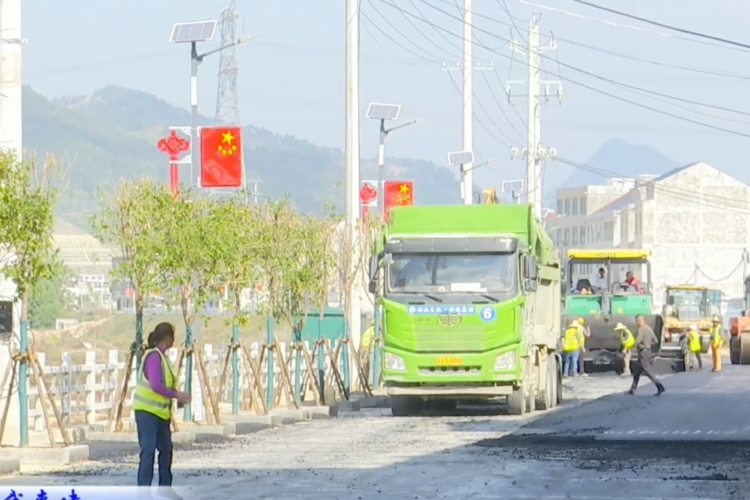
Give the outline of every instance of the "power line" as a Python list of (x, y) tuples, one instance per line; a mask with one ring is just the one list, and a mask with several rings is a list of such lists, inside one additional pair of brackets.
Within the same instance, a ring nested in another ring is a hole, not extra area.
[[(676, 114), (619, 96), (573, 79), (551, 72), (546, 72), (549, 74), (573, 84), (619, 101), (666, 116), (704, 127), (734, 135), (750, 138), (749, 134), (703, 122)], [(566, 63), (564, 66), (568, 68), (592, 75), (597, 78), (618, 85), (626, 85), (586, 71)], [(425, 0), (417, 0), (455, 20), (460, 20), (457, 17), (431, 4)], [(509, 56), (498, 52), (488, 47), (484, 44), (471, 42), (482, 48), (507, 59), (513, 59)], [(495, 34), (474, 25), (473, 29), (489, 35), (495, 38), (506, 41), (507, 40)], [(415, 16), (423, 22), (431, 23), (436, 28), (454, 36), (458, 36), (447, 30), (428, 21)], [(630, 85), (631, 89), (637, 89), (644, 92), (655, 92)], [(405, 10), (387, 3), (386, 5), (399, 10)], [(404, 11), (408, 14), (414, 16), (410, 11)], [(699, 105), (709, 103), (698, 103), (696, 100), (695, 104)], [(384, 3), (384, 0), (378, 0)], [(693, 111), (697, 113), (701, 112)]]
[(630, 55), (615, 51), (598, 47), (575, 41), (558, 37), (557, 39), (563, 41), (568, 44), (605, 54), (655, 66), (708, 75), (743, 80), (750, 80), (750, 75), (728, 72), (705, 68), (690, 66), (677, 65), (661, 61), (653, 60)]
[(745, 52), (745, 50), (737, 47), (722, 45), (722, 44), (694, 38), (686, 37), (633, 25), (619, 23), (609, 20), (584, 15), (579, 13), (557, 8), (527, 0), (515, 0), (520, 3), (542, 9), (564, 14), (573, 17), (600, 23), (615, 27), (631, 29), (643, 33), (648, 33), (667, 38), (720, 48), (726, 50)]
[[(513, 142), (494, 121), (475, 93), (474, 92), (473, 97), (476, 101), (489, 120), (491, 124), (495, 126), (503, 137), (510, 142)], [(499, 143), (510, 148), (510, 144), (499, 138), (479, 119), (475, 112), (472, 112), (474, 118), (489, 135)], [(461, 95), (461, 92), (453, 76), (450, 72), (447, 72), (456, 91)]]
[(750, 45), (744, 43), (731, 40), (686, 29), (658, 22), (638, 16), (592, 3), (585, 0), (569, 0), (574, 2), (617, 15), (649, 24), (673, 31), (719, 42), (743, 48), (744, 49), (750, 49)]

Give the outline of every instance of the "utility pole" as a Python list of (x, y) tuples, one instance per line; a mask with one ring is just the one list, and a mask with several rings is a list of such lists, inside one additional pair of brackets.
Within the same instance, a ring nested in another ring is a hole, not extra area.
[[(532, 205), (534, 215), (541, 220), (542, 216), (542, 202), (543, 192), (541, 168), (542, 161), (555, 158), (557, 150), (543, 147), (541, 143), (541, 114), (542, 96), (548, 98), (550, 86), (558, 85), (557, 97), (561, 100), (562, 96), (560, 82), (541, 81), (541, 55), (545, 50), (556, 50), (556, 43), (553, 39), (548, 46), (540, 47), (539, 20), (541, 16), (534, 14), (531, 18), (528, 31), (526, 52), (527, 58), (527, 146), (523, 148), (512, 148), (512, 156), (524, 156), (526, 161), (525, 190), (524, 201)], [(520, 52), (514, 39), (512, 49)], [(508, 87), (512, 84), (517, 82), (508, 82)], [(541, 93), (543, 84), (545, 93)], [(510, 98), (510, 87), (507, 94)]]
[[(353, 274), (359, 272), (356, 262), (361, 250), (358, 246), (358, 234), (360, 174), (359, 128), (359, 25), (360, 21), (359, 0), (346, 0), (345, 15), (346, 28), (345, 57), (345, 203), (346, 223), (350, 253), (355, 258), (351, 259), (349, 272)], [(346, 312), (350, 340), (355, 346), (359, 346), (361, 334), (361, 319), (360, 306), (361, 288), (359, 279), (354, 279), (350, 295), (347, 299)]]
[[(462, 96), (463, 100), (462, 139), (462, 147), (463, 151), (473, 151), (473, 98), (472, 75), (473, 62), (472, 59), (472, 0), (463, 0), (463, 7), (463, 84)], [(464, 204), (469, 205), (473, 204), (473, 172), (470, 164), (461, 164), (461, 178), (464, 188)]]

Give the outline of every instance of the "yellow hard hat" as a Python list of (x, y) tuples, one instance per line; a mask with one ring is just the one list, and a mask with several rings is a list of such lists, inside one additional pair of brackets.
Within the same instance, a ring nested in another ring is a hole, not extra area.
[(619, 331), (626, 330), (627, 328), (623, 323), (619, 322), (618, 322), (614, 328), (614, 331)]
[(584, 325), (585, 323), (585, 322), (584, 318), (580, 317), (577, 321), (580, 325)]

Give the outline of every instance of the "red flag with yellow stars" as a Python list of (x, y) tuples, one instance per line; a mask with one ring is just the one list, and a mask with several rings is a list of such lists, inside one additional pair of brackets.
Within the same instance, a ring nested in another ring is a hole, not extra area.
[(201, 187), (214, 188), (233, 188), (242, 187), (242, 152), (241, 127), (201, 127), (200, 132), (200, 146), (201, 162), (200, 183)]
[(384, 210), (385, 218), (387, 218), (390, 208), (398, 206), (412, 206), (414, 201), (413, 194), (414, 181), (385, 181), (384, 186)]

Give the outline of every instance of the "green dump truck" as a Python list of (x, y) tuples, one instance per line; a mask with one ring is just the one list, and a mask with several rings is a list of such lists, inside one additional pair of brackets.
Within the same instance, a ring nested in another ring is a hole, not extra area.
[(449, 409), (460, 401), (506, 397), (510, 414), (520, 414), (537, 409), (549, 409), (562, 401), (561, 362), (557, 349), (560, 332), (561, 294), (560, 287), (561, 272), (559, 256), (550, 239), (528, 205), (425, 206), (398, 207), (391, 210), (388, 224), (376, 242), (370, 268), (370, 291), (377, 294), (383, 309), (383, 379), (391, 400), (392, 411), (395, 416), (411, 415), (428, 408)]
[[(635, 319), (637, 315), (643, 315), (646, 321), (654, 330), (657, 336), (661, 336), (661, 315), (652, 313), (651, 268), (649, 260), (651, 254), (650, 250), (634, 249), (570, 249), (567, 254), (565, 273), (566, 278), (563, 282), (564, 300), (563, 322), (567, 324), (580, 318), (584, 319), (591, 332), (591, 337), (586, 340), (586, 352), (583, 359), (612, 364), (617, 358), (613, 355), (621, 350), (621, 343), (619, 335), (613, 331), (617, 323), (623, 323), (635, 334), (637, 330)], [(629, 271), (642, 276), (642, 281), (637, 289), (625, 282), (625, 274)], [(601, 279), (598, 274), (602, 268), (606, 275)]]

